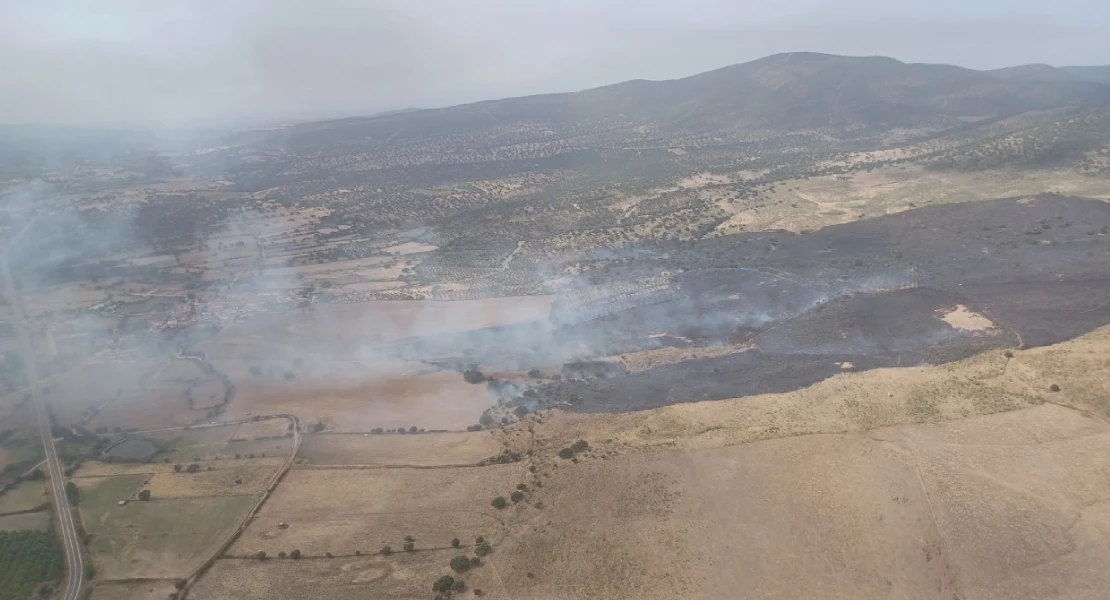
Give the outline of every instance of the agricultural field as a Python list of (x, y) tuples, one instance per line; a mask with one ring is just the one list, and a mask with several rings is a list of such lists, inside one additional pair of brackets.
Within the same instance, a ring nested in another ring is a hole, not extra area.
[(469, 540), (481, 535), (493, 540), (500, 535), (504, 514), (489, 504), (495, 496), (506, 495), (526, 479), (527, 472), (520, 463), (482, 467), (444, 468), (296, 468), (290, 472), (230, 551), (232, 556), (250, 556), (261, 549), (271, 555), (297, 547), (308, 556), (322, 556), (329, 552), (342, 556), (378, 551), (384, 544), (400, 548), (406, 534), (415, 537), (417, 548), (449, 548), (452, 539)]
[(474, 432), (446, 432), (409, 435), (388, 434), (326, 434), (306, 436), (302, 443), (298, 456), (313, 465), (390, 465), (433, 466), (474, 464), (500, 453), (500, 447), (496, 439), (487, 431)]
[(52, 526), (52, 521), (51, 514), (45, 511), (16, 514), (12, 515), (0, 516), (0, 531), (32, 531), (47, 532), (51, 530)]
[(50, 500), (43, 482), (26, 480), (0, 493), (0, 515), (24, 512), (43, 506)]

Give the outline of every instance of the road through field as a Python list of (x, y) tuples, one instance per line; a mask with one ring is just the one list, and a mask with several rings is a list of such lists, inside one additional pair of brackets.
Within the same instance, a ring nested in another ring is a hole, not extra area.
[[(15, 286), (8, 262), (8, 254), (6, 250), (0, 254), (0, 267), (11, 310), (20, 348), (24, 361), (24, 369), (30, 388), (44, 449), (56, 511), (62, 535), (67, 569), (67, 582), (61, 600), (78, 600), (82, 591), (84, 572), (81, 543), (76, 531), (73, 514), (66, 494), (63, 473), (54, 443), (50, 421), (46, 411), (37, 369), (36, 353), (31, 341), (22, 300)], [(11, 243), (20, 238), (18, 233)]]

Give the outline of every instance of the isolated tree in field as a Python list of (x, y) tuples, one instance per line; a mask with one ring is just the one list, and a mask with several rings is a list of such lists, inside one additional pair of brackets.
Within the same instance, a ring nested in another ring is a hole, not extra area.
[(451, 575), (443, 575), (436, 580), (433, 585), (433, 591), (438, 593), (450, 591), (456, 580)]
[(508, 504), (507, 500), (502, 496), (498, 496), (493, 499), (491, 503), (492, 506), (497, 509), (504, 509)]
[(458, 573), (462, 573), (470, 569), (470, 561), (468, 557), (464, 555), (459, 555), (451, 558), (449, 565), (452, 570)]
[(75, 483), (70, 481), (65, 484), (65, 491), (68, 501), (73, 504), (77, 504), (79, 499), (79, 491)]

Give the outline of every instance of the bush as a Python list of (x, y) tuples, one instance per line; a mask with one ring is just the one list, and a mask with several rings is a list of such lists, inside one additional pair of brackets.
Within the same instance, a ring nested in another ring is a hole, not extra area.
[(175, 587), (177, 590), (181, 590), (185, 587), (186, 583), (187, 583), (185, 579), (178, 579), (175, 583)]
[(523, 500), (524, 496), (523, 492), (516, 490), (511, 493), (510, 498), (513, 503), (518, 503)]
[(469, 564), (470, 568), (476, 568), (481, 565), (481, 558), (476, 556), (469, 559)]
[(458, 573), (462, 573), (470, 569), (470, 561), (468, 557), (464, 555), (459, 555), (451, 558), (449, 565), (452, 570)]
[(254, 556), (254, 558), (260, 561), (263, 561), (267, 559), (267, 555), (265, 551), (261, 551), (256, 552)]
[(283, 559), (287, 557), (287, 556), (286, 552), (282, 551), (281, 550), (278, 554), (278, 558)]
[(1059, 385), (1054, 383), (1049, 388), (1051, 392), (1057, 392), (1061, 391), (1061, 389)]
[(411, 542), (405, 542), (403, 546), (403, 550), (406, 552), (411, 552), (415, 550), (415, 546), (414, 542), (409, 541)]
[(451, 575), (443, 575), (434, 582), (433, 587), (433, 592), (445, 592), (450, 591), (456, 580)]
[(457, 593), (462, 593), (465, 589), (465, 581), (461, 580), (455, 580), (453, 584), (450, 589)]
[(388, 556), (392, 553), (392, 549), (389, 545), (385, 545), (380, 549), (380, 554), (384, 556)]
[(149, 489), (144, 489), (139, 492), (138, 497), (139, 501), (147, 501), (151, 498), (151, 493)]
[(463, 372), (464, 380), (468, 383), (474, 384), (478, 384), (484, 382), (485, 378), (484, 374), (480, 371), (476, 369), (469, 369)]
[(560, 450), (557, 454), (559, 458), (564, 459), (570, 459), (574, 457), (574, 452), (571, 448), (567, 447)]
[(492, 547), (488, 542), (484, 541), (482, 543), (477, 545), (475, 549), (475, 554), (479, 556), (483, 556), (487, 555), (492, 552)]
[(523, 483), (521, 483), (516, 486), (517, 491), (518, 490), (523, 491), (527, 490), (527, 485)]
[(195, 473), (199, 472), (201, 468), (199, 464), (195, 463), (190, 463), (186, 468), (186, 473)]
[(486, 541), (484, 537), (485, 536), (478, 536), (475, 541), (475, 545), (480, 545)]
[(579, 440), (572, 444), (570, 448), (573, 452), (578, 453), (584, 452), (589, 450), (589, 444), (584, 440)]
[(290, 557), (294, 559), (299, 559), (302, 555), (301, 551), (298, 549), (293, 549), (290, 554)]
[(452, 538), (451, 544), (453, 548), (459, 548), (461, 544), (460, 540), (458, 538), (454, 538), (453, 540)]
[(505, 508), (508, 504), (507, 500), (502, 496), (498, 496), (491, 501), (491, 505), (495, 508), (500, 510)]

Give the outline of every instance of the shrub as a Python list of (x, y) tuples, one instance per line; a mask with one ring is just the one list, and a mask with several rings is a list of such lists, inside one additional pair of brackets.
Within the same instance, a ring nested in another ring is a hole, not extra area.
[(147, 501), (151, 498), (151, 493), (149, 489), (144, 489), (139, 492), (138, 497), (139, 501)]
[(200, 471), (200, 465), (196, 463), (191, 463), (185, 468), (186, 472), (191, 473), (196, 473)]
[(484, 556), (489, 554), (492, 550), (491, 546), (488, 542), (484, 541), (475, 547), (475, 554), (479, 556)]
[(476, 384), (482, 383), (485, 379), (484, 374), (480, 371), (476, 369), (469, 369), (463, 372), (464, 379), (467, 383)]
[(530, 465), (528, 468), (529, 472), (531, 473), (535, 473), (537, 469), (538, 468), (534, 465)]
[(458, 593), (465, 591), (465, 582), (460, 579), (459, 580), (455, 580), (453, 584), (450, 589), (455, 592)]
[(286, 552), (282, 551), (281, 550), (278, 554), (278, 557), (282, 559), (286, 558), (287, 556)]
[(403, 548), (404, 552), (410, 552), (414, 551), (415, 547), (415, 546), (414, 542), (409, 541), (404, 543)]
[(460, 540), (458, 538), (454, 538), (451, 542), (452, 547), (457, 548), (459, 548), (461, 544)]
[(469, 564), (470, 568), (476, 568), (481, 565), (481, 558), (476, 556), (469, 559)]
[(330, 552), (325, 552), (325, 557), (328, 558), (333, 558), (333, 554), (329, 551)]
[(256, 552), (254, 556), (257, 560), (262, 561), (266, 560), (267, 559), (267, 555), (265, 551), (261, 551)]
[(570, 459), (574, 457), (574, 452), (571, 448), (568, 447), (560, 449), (558, 453), (558, 457), (562, 459)]
[(521, 483), (516, 486), (517, 491), (518, 490), (523, 491), (527, 490), (527, 485), (523, 483)]
[(293, 549), (290, 554), (290, 557), (294, 559), (299, 559), (302, 555), (301, 551), (298, 549)]
[(486, 541), (484, 537), (485, 536), (478, 536), (475, 541), (475, 545), (479, 545), (485, 542)]
[(1057, 392), (1061, 391), (1061, 389), (1059, 385), (1055, 383), (1051, 385), (1049, 389), (1053, 392)]
[(407, 542), (414, 542), (415, 540), (414, 536), (409, 535), (405, 535), (404, 537), (404, 541)]
[(185, 579), (179, 579), (174, 583), (175, 587), (177, 590), (181, 590), (185, 587), (186, 583), (187, 583)]
[(388, 556), (392, 553), (392, 549), (389, 545), (385, 545), (380, 549), (380, 554), (384, 556)]
[(491, 501), (491, 505), (495, 508), (500, 510), (505, 508), (508, 504), (507, 500), (502, 496), (498, 496)]
[(571, 450), (576, 453), (580, 453), (589, 450), (589, 444), (584, 440), (578, 440), (571, 445)]
[(513, 503), (518, 503), (523, 500), (524, 496), (523, 492), (516, 490), (511, 493), (510, 498)]

